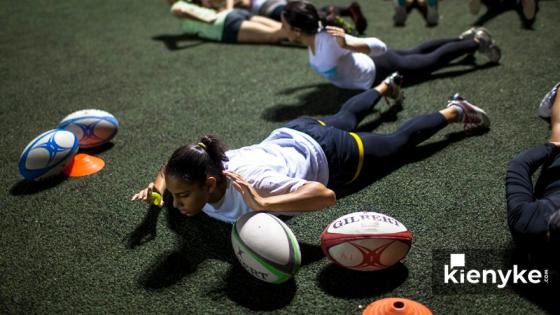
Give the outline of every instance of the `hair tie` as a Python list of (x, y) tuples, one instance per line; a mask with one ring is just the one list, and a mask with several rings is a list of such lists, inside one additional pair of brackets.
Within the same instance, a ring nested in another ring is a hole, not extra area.
[(205, 150), (206, 152), (207, 148), (207, 147), (204, 143), (200, 142), (196, 145), (199, 147)]

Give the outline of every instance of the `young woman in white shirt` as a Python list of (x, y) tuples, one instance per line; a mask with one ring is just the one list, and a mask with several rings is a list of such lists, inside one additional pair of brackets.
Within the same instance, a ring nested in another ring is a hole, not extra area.
[(405, 50), (390, 49), (384, 42), (376, 38), (357, 38), (344, 33), (342, 29), (328, 26), (324, 28), (317, 10), (311, 3), (303, 1), (291, 1), (285, 7), (282, 17), (282, 26), (290, 41), (301, 43), (308, 47), (309, 55), (309, 62), (312, 69), (335, 85), (342, 88), (366, 90), (378, 83), (391, 73), (398, 71), (407, 79), (422, 78), (434, 71), (450, 64), (455, 59), (469, 55), (474, 54), (477, 50), (487, 56), (491, 62), (498, 62), (501, 56), (500, 50), (485, 28), (472, 28), (466, 31), (458, 37), (431, 40), (411, 49)]
[(183, 215), (191, 216), (203, 212), (216, 219), (231, 223), (248, 211), (264, 211), (288, 215), (311, 211), (316, 211), (335, 204), (337, 189), (353, 183), (361, 177), (372, 176), (377, 172), (382, 172), (389, 163), (409, 153), (411, 149), (451, 123), (462, 122), (467, 133), (489, 127), (490, 122), (484, 111), (459, 97), (454, 97), (444, 109), (425, 115), (416, 116), (405, 123), (391, 134), (380, 134), (369, 132), (354, 132), (357, 126), (384, 95), (399, 100), (401, 76), (394, 74), (374, 88), (350, 98), (335, 115), (319, 119), (305, 117), (296, 119), (275, 130), (261, 143), (227, 151), (224, 144), (214, 136), (206, 135), (195, 143), (182, 146), (175, 151), (151, 183), (133, 196), (131, 200), (142, 200), (152, 203), (152, 191), (162, 194), (167, 191), (173, 200), (173, 206)]

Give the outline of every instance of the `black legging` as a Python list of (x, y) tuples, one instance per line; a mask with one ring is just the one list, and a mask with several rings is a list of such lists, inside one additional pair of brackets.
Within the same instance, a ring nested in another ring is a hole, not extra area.
[[(396, 157), (405, 150), (413, 147), (426, 140), (440, 130), (449, 124), (440, 112), (435, 112), (430, 114), (417, 116), (412, 118), (407, 121), (392, 133), (386, 134), (382, 134), (370, 132), (358, 132), (357, 134), (361, 139), (364, 145), (364, 163), (372, 164), (381, 159)], [(365, 116), (372, 111), (373, 107), (377, 104), (381, 97), (380, 93), (374, 89), (370, 89), (355, 96), (346, 101), (338, 112), (333, 115), (323, 119), (326, 124), (345, 131), (353, 131)]]
[(389, 48), (386, 53), (372, 58), (376, 68), (376, 77), (373, 84), (376, 85), (393, 72), (398, 71), (407, 79), (424, 76), (447, 65), (456, 58), (473, 53), (478, 49), (479, 45), (472, 39), (447, 38), (445, 39), (437, 39), (426, 42), (412, 49), (404, 50), (393, 49)]

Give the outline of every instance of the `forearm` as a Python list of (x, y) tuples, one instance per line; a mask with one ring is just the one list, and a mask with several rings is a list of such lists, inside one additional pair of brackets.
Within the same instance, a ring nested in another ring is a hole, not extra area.
[(154, 186), (157, 191), (161, 194), (162, 194), (165, 192), (166, 188), (166, 184), (164, 174), (164, 170), (165, 166), (162, 166), (156, 177), (154, 181)]
[(555, 209), (549, 201), (545, 200), (536, 200), (529, 202), (520, 202), (512, 203), (508, 202), (508, 224), (511, 230), (517, 233), (525, 235), (526, 234), (542, 234), (548, 232), (548, 219), (552, 213), (554, 213)]
[(387, 50), (387, 45), (380, 40), (376, 38), (359, 38), (346, 34), (345, 36), (346, 48), (352, 51), (366, 54), (373, 57), (385, 53)]
[(295, 212), (314, 211), (322, 209), (335, 204), (336, 202), (336, 194), (331, 190), (321, 184), (316, 182), (312, 182), (304, 185), (295, 191), (290, 193), (262, 198), (262, 208), (257, 210), (287, 212)]
[(558, 153), (558, 148), (551, 144), (543, 144), (522, 152), (516, 158), (509, 162), (506, 177), (506, 191), (508, 203), (514, 202), (513, 203), (533, 201), (534, 199), (533, 192), (532, 175), (539, 166), (543, 164), (546, 160), (551, 158)]

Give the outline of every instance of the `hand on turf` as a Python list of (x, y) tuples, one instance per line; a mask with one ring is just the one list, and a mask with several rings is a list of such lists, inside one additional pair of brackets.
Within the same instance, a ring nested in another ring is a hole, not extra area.
[(240, 192), (244, 200), (248, 207), (256, 211), (265, 210), (265, 206), (264, 198), (258, 194), (258, 193), (249, 182), (248, 182), (240, 175), (230, 171), (223, 171), (224, 175), (231, 179), (233, 185), (236, 190)]
[(326, 29), (328, 33), (335, 37), (340, 47), (345, 48), (349, 47), (348, 46), (346, 40), (345, 34), (345, 30), (341, 28), (333, 26), (326, 26)]
[[(131, 201), (137, 200), (141, 200), (151, 205), (153, 201), (153, 199), (151, 196), (152, 192), (156, 192), (162, 194), (156, 190), (158, 189), (155, 189), (155, 184), (151, 181), (146, 188), (140, 191), (134, 195), (132, 196)], [(158, 205), (161, 209), (163, 207), (164, 203), (163, 198)]]

